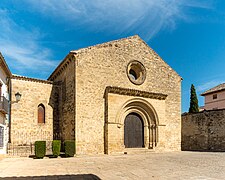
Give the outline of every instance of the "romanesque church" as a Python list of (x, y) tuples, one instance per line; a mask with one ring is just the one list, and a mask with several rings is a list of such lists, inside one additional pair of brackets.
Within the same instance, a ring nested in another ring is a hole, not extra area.
[(176, 151), (181, 149), (181, 77), (164, 61), (138, 36), (130, 37), (101, 44), (77, 50), (73, 50), (69, 53), (52, 73), (47, 80), (43, 80), (15, 75), (11, 76), (11, 95), (12, 101), (15, 101), (13, 94), (18, 92), (22, 95), (20, 101), (11, 104), (11, 118), (9, 126), (9, 151), (16, 147), (29, 146), (37, 140), (46, 140), (50, 145), (51, 140), (55, 139), (68, 140), (66, 139), (76, 140), (76, 154), (101, 154), (122, 153), (129, 149), (134, 148), (151, 149), (157, 151)]

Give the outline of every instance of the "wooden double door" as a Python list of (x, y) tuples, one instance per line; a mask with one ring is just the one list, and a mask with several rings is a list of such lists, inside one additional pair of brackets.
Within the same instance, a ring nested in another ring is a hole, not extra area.
[(124, 124), (124, 142), (125, 148), (139, 148), (144, 147), (144, 126), (142, 118), (136, 113), (131, 113), (126, 116)]

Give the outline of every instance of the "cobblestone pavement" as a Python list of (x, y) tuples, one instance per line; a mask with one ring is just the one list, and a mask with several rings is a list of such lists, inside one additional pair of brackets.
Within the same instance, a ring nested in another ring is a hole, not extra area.
[(5, 158), (0, 161), (0, 177), (9, 177), (7, 179), (82, 179), (105, 179), (109, 180), (130, 179), (169, 179), (200, 180), (208, 180), (225, 179), (225, 153), (194, 152), (169, 152), (159, 153), (154, 152), (143, 154), (111, 155), (81, 156), (70, 158), (41, 159), (23, 158)]

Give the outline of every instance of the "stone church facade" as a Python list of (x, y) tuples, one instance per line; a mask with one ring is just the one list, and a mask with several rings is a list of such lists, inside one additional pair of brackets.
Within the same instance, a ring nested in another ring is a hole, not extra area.
[[(47, 81), (18, 76), (14, 76), (12, 80), (12, 94), (18, 91), (22, 94), (21, 101), (12, 105), (11, 110), (12, 115), (11, 136), (12, 142), (20, 144), (27, 138), (27, 142), (31, 143), (35, 140), (41, 139), (46, 140), (59, 139), (63, 140), (70, 139), (75, 140), (76, 144), (76, 153), (79, 154), (115, 153), (124, 152), (126, 148), (140, 148), (175, 151), (180, 150), (181, 146), (181, 77), (167, 64), (138, 36), (130, 37), (70, 52), (50, 76)], [(43, 109), (45, 113), (45, 121), (40, 124), (37, 120), (39, 108)], [(32, 136), (23, 137), (23, 132), (27, 132)]]

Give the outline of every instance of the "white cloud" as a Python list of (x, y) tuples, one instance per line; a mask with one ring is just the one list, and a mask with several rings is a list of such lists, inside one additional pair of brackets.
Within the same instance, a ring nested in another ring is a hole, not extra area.
[(43, 47), (37, 42), (41, 38), (41, 34), (38, 29), (34, 29), (30, 30), (24, 28), (20, 26), (15, 22), (8, 15), (8, 11), (0, 8), (0, 27), (2, 27), (0, 30), (0, 50), (5, 57), (6, 60), (9, 65), (16, 73), (20, 73), (24, 76), (28, 70), (33, 73), (37, 72), (41, 74), (43, 72), (40, 69), (49, 71), (49, 68), (54, 69), (52, 68), (56, 66), (56, 62), (48, 59), (51, 57), (51, 53), (49, 49)]
[(212, 80), (199, 85), (196, 87), (196, 90), (199, 92), (205, 91), (218, 85), (224, 82), (221, 80), (215, 79), (217, 80)]
[(69, 21), (71, 26), (78, 26), (83, 24), (88, 25), (90, 29), (97, 31), (107, 31), (121, 34), (122, 33), (131, 31), (131, 30), (139, 34), (147, 40), (151, 38), (164, 28), (175, 29), (177, 20), (181, 19), (186, 20), (190, 20), (190, 17), (186, 13), (185, 9), (190, 8), (199, 8), (210, 9), (213, 5), (211, 0), (206, 2), (202, 0), (197, 2), (193, 0), (106, 0), (93, 0), (95, 1), (87, 0), (42, 0), (36, 1), (23, 1), (30, 5), (32, 10), (35, 10), (42, 13), (43, 15), (53, 17), (53, 18), (57, 17), (57, 21), (65, 22)]
[[(29, 11), (41, 14), (48, 19), (51, 18), (57, 23), (64, 23), (66, 28), (67, 27), (73, 30), (74, 28), (85, 26), (91, 31), (102, 32), (112, 34), (129, 34), (130, 32), (141, 35), (145, 40), (149, 40), (164, 28), (171, 29), (176, 28), (177, 20), (182, 19), (187, 21), (190, 17), (186, 13), (185, 8), (200, 8), (209, 9), (212, 7), (212, 3), (201, 1), (196, 2), (195, 0), (106, 0), (55, 0), (22, 0), (19, 2), (15, 2), (15, 7), (20, 6), (23, 10), (26, 6), (26, 11)], [(47, 48), (40, 44), (44, 38), (41, 30), (34, 27), (25, 28), (16, 23), (9, 15), (11, 11), (18, 11), (16, 10), (0, 9), (0, 50), (9, 62), (10, 67), (18, 71), (13, 73), (26, 74), (27, 70), (39, 73), (41, 68), (43, 71), (47, 70), (46, 74), (50, 74), (51, 70), (56, 66), (57, 61), (51, 60), (52, 52)]]
[[(46, 60), (50, 55), (48, 49), (43, 49), (39, 52), (38, 53), (39, 49), (35, 50), (35, 48), (29, 47), (28, 43), (26, 41), (26, 46), (28, 47), (21, 46), (16, 43), (8, 42), (4, 42), (4, 41), (0, 43), (1, 49), (1, 50), (4, 54), (6, 56), (14, 60), (15, 60), (12, 64), (21, 66), (24, 68), (29, 68), (35, 69), (48, 66), (49, 67), (51, 67), (55, 65), (52, 61)], [(2, 44), (5, 43), (4, 45)]]

